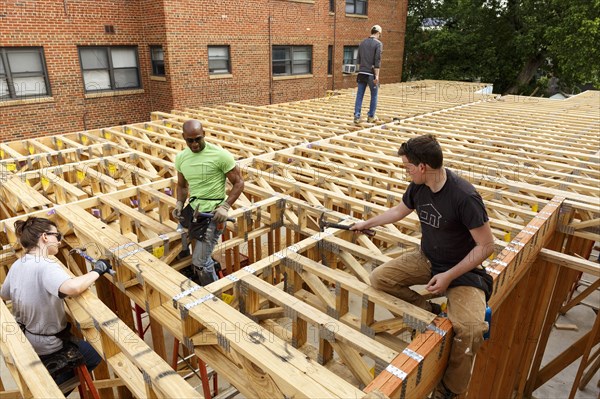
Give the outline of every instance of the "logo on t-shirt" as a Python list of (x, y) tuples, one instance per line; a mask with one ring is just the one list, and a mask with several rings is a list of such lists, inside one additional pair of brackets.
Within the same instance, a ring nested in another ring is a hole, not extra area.
[(435, 228), (439, 228), (440, 224), (440, 220), (442, 216), (432, 204), (426, 204), (418, 206), (418, 214), (419, 220), (423, 223), (431, 226)]

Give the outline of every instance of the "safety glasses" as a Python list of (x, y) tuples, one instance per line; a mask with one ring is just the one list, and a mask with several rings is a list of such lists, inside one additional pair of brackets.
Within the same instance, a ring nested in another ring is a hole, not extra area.
[(58, 232), (45, 232), (46, 235), (51, 235), (56, 236), (57, 240), (58, 241), (62, 241), (63, 235), (62, 233)]
[(185, 141), (189, 144), (195, 143), (199, 143), (205, 138), (203, 137), (198, 137), (194, 138), (185, 138)]

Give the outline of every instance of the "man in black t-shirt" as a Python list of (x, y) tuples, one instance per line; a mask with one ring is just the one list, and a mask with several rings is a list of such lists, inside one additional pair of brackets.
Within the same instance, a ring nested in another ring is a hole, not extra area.
[(443, 167), (443, 155), (440, 145), (432, 134), (413, 138), (402, 144), (398, 152), (412, 181), (406, 191), (400, 204), (373, 218), (353, 225), (352, 230), (361, 231), (376, 226), (397, 222), (415, 211), (421, 224), (422, 235), (420, 251), (410, 251), (374, 269), (370, 276), (372, 286), (429, 311), (439, 314), (439, 305), (427, 301), (416, 292), (410, 289), (411, 285), (424, 284), (430, 293), (438, 295), (445, 294), (448, 300), (448, 317), (453, 325), (455, 336), (447, 368), (441, 383), (437, 386), (434, 398), (452, 398), (467, 391), (475, 355), (483, 341), (483, 334), (487, 328), (485, 321), (486, 300), (491, 296), (492, 280), (481, 264), (494, 250), (494, 240), (483, 201), (472, 184)]

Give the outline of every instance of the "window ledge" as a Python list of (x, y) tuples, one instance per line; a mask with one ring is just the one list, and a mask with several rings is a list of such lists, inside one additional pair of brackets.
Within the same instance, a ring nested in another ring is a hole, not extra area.
[(368, 15), (358, 14), (352, 14), (346, 13), (346, 17), (356, 18), (363, 19), (368, 19)]
[(88, 99), (107, 97), (111, 97), (129, 95), (142, 94), (144, 93), (144, 89), (137, 89), (133, 90), (127, 90), (109, 91), (97, 93), (91, 93), (85, 94), (85, 98)]
[(214, 75), (209, 75), (209, 79), (211, 80), (216, 79), (222, 79), (233, 78), (233, 75), (231, 74), (212, 74)]
[(166, 82), (166, 80), (167, 80), (165, 76), (157, 76), (151, 75), (150, 78), (150, 80), (157, 81), (161, 81)]
[(42, 97), (38, 98), (34, 98), (20, 99), (4, 101), (0, 101), (0, 107), (5, 107), (22, 105), (26, 105), (55, 102), (54, 101), (56, 100), (52, 97)]
[(273, 76), (273, 78), (272, 78), (274, 81), (285, 80), (304, 79), (313, 77), (313, 74), (304, 74), (302, 75), (293, 75), (277, 76)]

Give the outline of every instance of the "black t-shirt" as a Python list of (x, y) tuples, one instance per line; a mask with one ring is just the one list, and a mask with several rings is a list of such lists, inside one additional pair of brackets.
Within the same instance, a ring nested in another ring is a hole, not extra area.
[(489, 220), (482, 198), (471, 183), (458, 176), (450, 170), (446, 169), (447, 180), (440, 191), (434, 194), (426, 184), (417, 185), (411, 182), (403, 197), (403, 202), (407, 207), (416, 211), (420, 221), (422, 233), (421, 247), (424, 254), (432, 262), (432, 273), (436, 274), (450, 269), (462, 260), (476, 245), (474, 240), (469, 231), (482, 225)]

